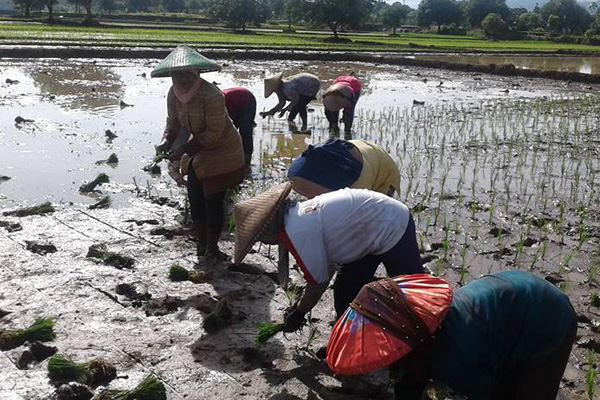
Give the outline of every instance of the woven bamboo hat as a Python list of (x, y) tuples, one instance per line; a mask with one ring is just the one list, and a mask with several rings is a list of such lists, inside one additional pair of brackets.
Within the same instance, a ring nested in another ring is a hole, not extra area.
[(291, 184), (287, 181), (286, 183), (278, 185), (254, 197), (236, 204), (234, 208), (235, 228), (235, 239), (234, 262), (237, 266), (242, 262), (244, 258), (265, 228), (276, 214), (278, 209), (288, 196), (291, 190)]
[(264, 94), (265, 98), (267, 98), (276, 91), (279, 86), (281, 83), (283, 76), (283, 72), (281, 72), (271, 77), (264, 79)]
[(333, 112), (338, 111), (347, 106), (351, 102), (353, 97), (353, 93), (350, 87), (346, 85), (337, 83), (331, 86), (324, 92), (323, 97), (323, 104), (326, 110)]
[(216, 71), (220, 70), (221, 68), (217, 63), (203, 56), (193, 49), (186, 46), (178, 46), (163, 60), (157, 65), (151, 73), (151, 77), (169, 77), (173, 72), (191, 70), (197, 71), (200, 73)]

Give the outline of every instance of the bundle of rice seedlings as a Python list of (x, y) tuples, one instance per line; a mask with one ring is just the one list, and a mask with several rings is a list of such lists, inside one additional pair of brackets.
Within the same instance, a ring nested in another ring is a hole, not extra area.
[(42, 204), (35, 206), (22, 208), (12, 211), (6, 211), (1, 214), (7, 216), (11, 216), (22, 217), (34, 215), (39, 215), (47, 213), (51, 213), (56, 211), (50, 202), (46, 202)]
[(232, 313), (227, 301), (228, 300), (222, 299), (217, 302), (217, 303), (213, 312), (212, 312), (206, 316), (203, 321), (203, 329), (208, 333), (214, 333), (227, 326), (231, 323)]
[(54, 318), (47, 318), (45, 319), (38, 319), (29, 327), (23, 330), (14, 330), (12, 331), (8, 330), (0, 331), (0, 350), (9, 350), (17, 347), (28, 341), (36, 341), (44, 342), (53, 340), (55, 337), (55, 333), (53, 329), (54, 325)]
[(64, 382), (84, 380), (87, 368), (87, 364), (85, 363), (78, 364), (61, 355), (54, 355), (49, 360), (47, 368), (48, 368), (48, 375), (51, 380), (57, 382)]
[(169, 280), (174, 282), (185, 281), (190, 281), (194, 283), (201, 283), (206, 282), (207, 277), (205, 272), (193, 270), (189, 270), (176, 264), (170, 265), (168, 276)]
[(109, 181), (109, 177), (108, 175), (104, 173), (100, 173), (95, 179), (87, 183), (80, 186), (79, 191), (83, 193), (87, 193), (92, 192), (95, 190), (96, 186), (101, 184), (104, 183), (108, 183)]
[(283, 331), (284, 325), (283, 323), (274, 323), (268, 322), (266, 323), (260, 323), (258, 326), (258, 331), (255, 337), (256, 342), (259, 344), (265, 344), (268, 340), (279, 332)]
[(104, 390), (93, 400), (167, 400), (166, 391), (163, 383), (159, 379), (154, 376), (148, 376), (135, 388), (132, 390)]
[(61, 355), (56, 355), (51, 357), (48, 363), (48, 375), (51, 380), (55, 382), (65, 382), (76, 381), (93, 387), (110, 382), (116, 378), (116, 368), (112, 365), (105, 361), (100, 359), (96, 359), (85, 363), (76, 363)]

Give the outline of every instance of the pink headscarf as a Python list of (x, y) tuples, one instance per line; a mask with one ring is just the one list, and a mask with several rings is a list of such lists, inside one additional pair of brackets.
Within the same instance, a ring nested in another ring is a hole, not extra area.
[(195, 78), (193, 86), (188, 90), (181, 86), (177, 84), (175, 79), (173, 77), (172, 79), (174, 92), (177, 98), (181, 103), (186, 104), (190, 101), (195, 97), (199, 90), (201, 85), (201, 81), (198, 75), (190, 71), (191, 74), (194, 74)]

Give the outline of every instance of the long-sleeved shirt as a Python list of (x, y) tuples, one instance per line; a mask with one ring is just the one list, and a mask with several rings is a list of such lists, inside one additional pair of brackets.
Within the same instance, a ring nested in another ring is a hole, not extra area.
[(322, 284), (330, 279), (328, 264), (342, 264), (358, 260), (367, 255), (379, 255), (391, 249), (404, 236), (409, 220), (409, 210), (403, 203), (383, 194), (367, 190), (346, 188), (320, 195), (312, 199), (297, 204), (286, 213), (284, 222), (283, 241), (296, 260), (309, 284)]
[(436, 333), (429, 360), (430, 375), (433, 380), (442, 382), (472, 400), (498, 398), (500, 378), (508, 372), (526, 361), (549, 356), (561, 346), (576, 322), (574, 312), (567, 296), (548, 282), (530, 273), (519, 271), (505, 271), (486, 276), (454, 291), (452, 305), (440, 328)]
[[(191, 146), (197, 155), (192, 160), (192, 166), (198, 179), (224, 174), (244, 167), (244, 156), (240, 136), (228, 115), (226, 108), (224, 95), (216, 86), (201, 79), (201, 86), (195, 97), (189, 102), (184, 104), (178, 100), (172, 87), (167, 96), (167, 107), (168, 113), (165, 131), (165, 136), (177, 137), (183, 125), (187, 127), (192, 135)], [(182, 165), (183, 169), (187, 169), (187, 165)]]

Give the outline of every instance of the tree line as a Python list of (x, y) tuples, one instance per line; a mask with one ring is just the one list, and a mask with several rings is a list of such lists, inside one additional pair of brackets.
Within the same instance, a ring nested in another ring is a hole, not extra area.
[(493, 38), (509, 37), (521, 31), (557, 34), (582, 34), (593, 37), (600, 29), (598, 6), (593, 2), (587, 9), (575, 0), (551, 0), (531, 11), (524, 8), (509, 8), (505, 0), (422, 0), (416, 10), (399, 2), (389, 4), (381, 0), (13, 0), (23, 15), (29, 16), (31, 10), (46, 9), (52, 20), (54, 7), (60, 1), (65, 2), (90, 20), (94, 18), (94, 12), (110, 15), (116, 11), (128, 13), (153, 12), (183, 13), (201, 15), (223, 22), (230, 27), (244, 31), (248, 26), (258, 26), (267, 21), (281, 21), (290, 32), (295, 25), (322, 29), (327, 27), (336, 39), (343, 30), (389, 30), (394, 35), (398, 29), (409, 26), (427, 27), (435, 26), (438, 33), (457, 33), (472, 29), (481, 29), (486, 36)]

